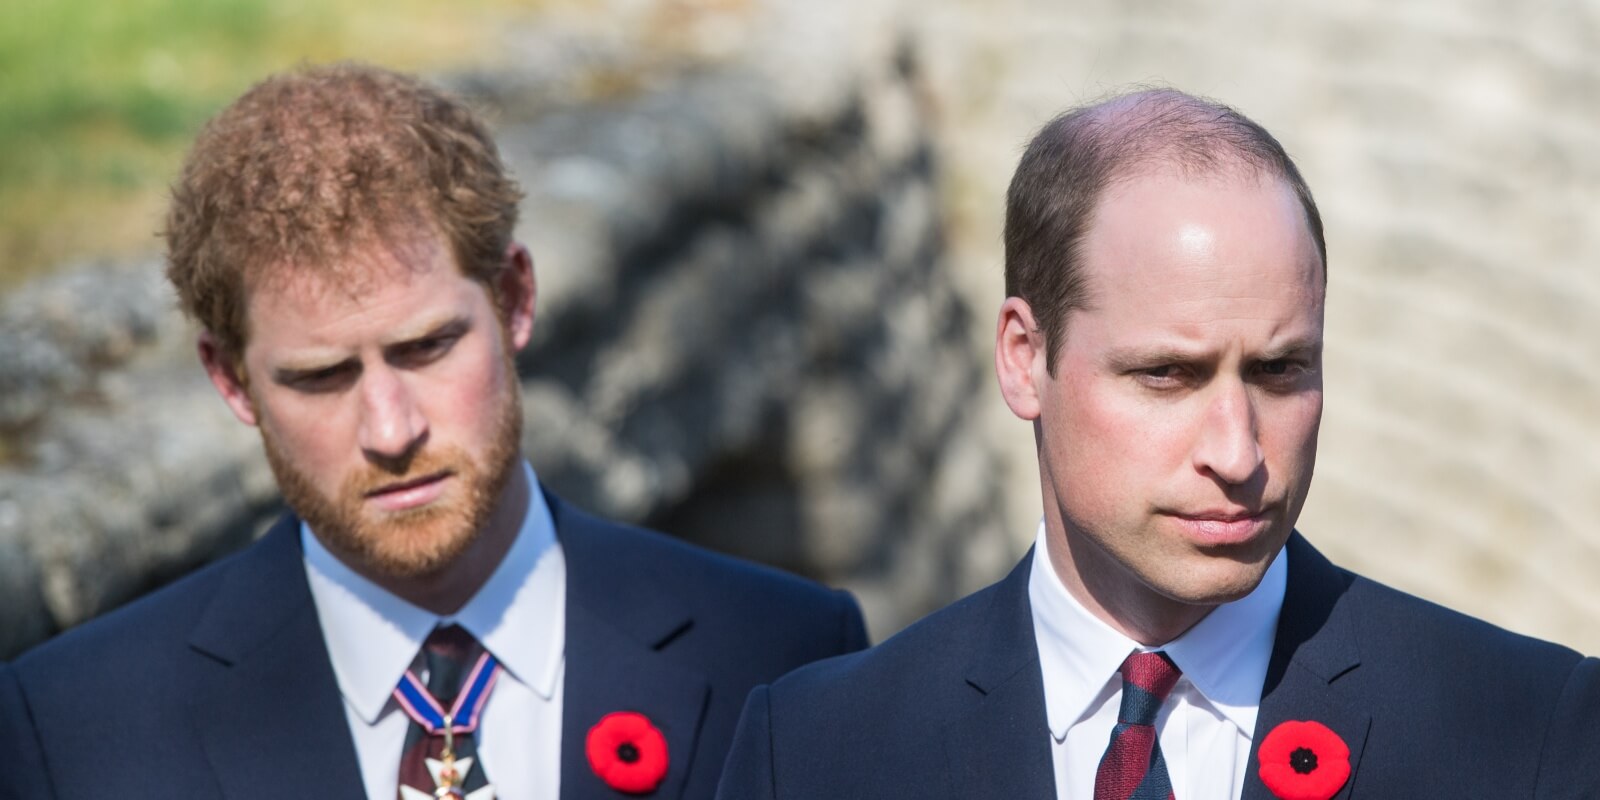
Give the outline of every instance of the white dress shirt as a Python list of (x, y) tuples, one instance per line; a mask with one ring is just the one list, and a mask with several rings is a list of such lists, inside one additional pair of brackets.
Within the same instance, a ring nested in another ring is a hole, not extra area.
[(1286, 586), (1286, 553), (1280, 550), (1258, 587), (1243, 599), (1220, 606), (1177, 639), (1159, 647), (1143, 647), (1091, 614), (1062, 584), (1049, 561), (1044, 524), (1040, 522), (1028, 588), (1040, 658), (1057, 793), (1060, 800), (1092, 800), (1096, 772), (1117, 720), (1122, 691), (1121, 662), (1132, 652), (1164, 650), (1183, 673), (1157, 717), (1158, 738), (1177, 800), (1235, 800), (1241, 796), (1260, 698)]
[(530, 465), (523, 463), (531, 498), (515, 543), (485, 585), (454, 616), (442, 619), (395, 596), (352, 571), (329, 552), (303, 523), (301, 531), (307, 576), (344, 705), (367, 794), (371, 800), (393, 800), (397, 795), (399, 765), (409, 719), (392, 698), (392, 692), (435, 625), (459, 623), (504, 665), (481, 717), (477, 738), (478, 756), (498, 799), (557, 797), (559, 789), (566, 588), (565, 562), (550, 513)]

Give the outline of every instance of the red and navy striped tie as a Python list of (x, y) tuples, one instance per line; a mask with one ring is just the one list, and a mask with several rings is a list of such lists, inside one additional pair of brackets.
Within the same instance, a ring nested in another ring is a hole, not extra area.
[(1093, 800), (1170, 800), (1174, 796), (1169, 775), (1158, 742), (1155, 723), (1159, 710), (1180, 676), (1181, 672), (1164, 652), (1133, 653), (1122, 663), (1123, 688), (1118, 720), (1097, 771)]

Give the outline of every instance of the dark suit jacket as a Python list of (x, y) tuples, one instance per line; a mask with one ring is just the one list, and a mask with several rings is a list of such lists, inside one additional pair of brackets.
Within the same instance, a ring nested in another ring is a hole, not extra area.
[[(1555, 645), (1512, 634), (1335, 568), (1296, 533), (1289, 542), (1288, 585), (1262, 698), (1254, 742), (1285, 720), (1320, 720), (1350, 745), (1352, 773), (1339, 798), (1543, 798), (1600, 796), (1600, 662)], [(724, 774), (719, 797), (734, 800), (765, 798), (1055, 798), (1042, 680), (1027, 589), (1031, 555), (1004, 580), (918, 623), (872, 650), (811, 665), (751, 694)], [(1269, 799), (1253, 751), (1243, 797)]]
[[(358, 798), (365, 795), (344, 711), (305, 576), (295, 518), (285, 518), (254, 546), (131, 605), (47, 642), (0, 671), (0, 797), (35, 798)], [(751, 688), (813, 660), (859, 649), (867, 643), (854, 599), (787, 575), (703, 551), (664, 536), (602, 521), (547, 496), (568, 564), (561, 799), (619, 797), (594, 775), (583, 752), (587, 730), (606, 713), (628, 709), (647, 715), (665, 734), (671, 764), (655, 798), (704, 798), (712, 796), (742, 703)]]

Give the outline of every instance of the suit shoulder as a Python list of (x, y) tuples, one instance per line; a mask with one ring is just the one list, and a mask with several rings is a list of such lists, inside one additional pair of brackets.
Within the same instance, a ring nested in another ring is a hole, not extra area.
[(720, 598), (736, 592), (750, 599), (761, 598), (763, 602), (778, 602), (804, 607), (833, 607), (844, 603), (854, 607), (854, 601), (842, 593), (805, 578), (777, 569), (706, 549), (658, 531), (606, 520), (568, 506), (562, 509), (562, 521), (558, 528), (576, 525), (581, 529), (577, 536), (564, 539), (563, 547), (602, 551), (618, 573), (646, 576), (660, 584), (674, 587), (675, 592), (714, 593)]
[[(259, 601), (295, 596), (296, 587), (309, 603), (298, 537), (299, 521), (286, 514), (261, 538), (241, 551), (224, 557), (115, 610), (65, 632), (24, 654), (14, 664), (21, 680), (35, 674), (48, 675), (55, 686), (73, 685), (62, 676), (82, 679), (87, 686), (115, 671), (107, 666), (163, 664), (173, 653), (185, 650), (190, 634), (209, 621), (212, 626), (236, 626), (241, 614), (253, 624), (268, 624), (277, 617), (262, 610), (268, 606), (280, 608), (292, 603)], [(227, 620), (209, 620), (210, 609), (221, 594), (242, 595), (243, 599)]]
[(1442, 606), (1336, 566), (1297, 533), (1289, 540), (1289, 587), (1278, 635), (1292, 629), (1299, 635), (1307, 634), (1307, 626), (1321, 627), (1328, 618), (1337, 618), (1337, 627), (1346, 630), (1357, 647), (1364, 672), (1380, 674), (1397, 684), (1412, 685), (1410, 675), (1419, 680), (1430, 680), (1428, 667), (1453, 662), (1454, 677), (1449, 684), (1467, 693), (1478, 688), (1503, 697), (1507, 692), (1488, 688), (1501, 681), (1507, 686), (1539, 686), (1562, 681), (1582, 657), (1570, 648), (1503, 629), (1488, 622)]
[(236, 553), (199, 569), (120, 607), (60, 633), (23, 654), (13, 664), (19, 676), (27, 677), (36, 673), (52, 675), (59, 682), (62, 672), (103, 671), (109, 665), (124, 663), (141, 663), (141, 654), (168, 647), (186, 635), (205, 608), (206, 604), (242, 557), (244, 553)]
[(977, 634), (1002, 588), (997, 584), (970, 595), (924, 617), (883, 642), (869, 649), (824, 660), (795, 671), (772, 686), (774, 695), (845, 699), (855, 692), (874, 693), (886, 686), (899, 686), (905, 691), (915, 691), (943, 677), (955, 676), (973, 655), (972, 649), (981, 638)]
[(1483, 719), (1499, 720), (1502, 735), (1538, 740), (1561, 704), (1561, 694), (1573, 680), (1581, 681), (1582, 656), (1571, 648), (1514, 632), (1359, 576), (1351, 584), (1346, 600), (1361, 665), (1351, 686), (1363, 686), (1389, 708), (1404, 708), (1445, 728), (1469, 729)]
[(1495, 667), (1522, 672), (1537, 665), (1563, 671), (1569, 670), (1582, 658), (1578, 652), (1562, 645), (1511, 631), (1484, 620), (1446, 607), (1362, 576), (1353, 574), (1349, 592), (1360, 605), (1359, 623), (1363, 641), (1368, 643), (1403, 640), (1438, 652), (1471, 653), (1479, 668)]
[[(861, 612), (851, 595), (775, 569), (714, 553), (657, 532), (608, 521), (554, 503), (559, 538), (567, 555), (569, 600), (617, 624), (638, 626), (639, 634), (656, 642), (669, 641), (662, 653), (710, 678), (719, 689), (716, 697), (725, 707), (729, 732), (748, 691), (804, 664), (867, 646)], [(654, 638), (671, 631), (665, 640)]]
[[(175, 671), (190, 662), (185, 655), (194, 652), (188, 642), (222, 588), (240, 577), (239, 569), (257, 545), (217, 561), (106, 614), (64, 632), (23, 654), (11, 664), (18, 689), (40, 724), (50, 727), (57, 735), (78, 735), (70, 732), (92, 730), (98, 717), (135, 708), (147, 719), (166, 719), (167, 707), (175, 703), (197, 673), (187, 672), (181, 681)], [(148, 676), (164, 673), (169, 680), (150, 680)]]

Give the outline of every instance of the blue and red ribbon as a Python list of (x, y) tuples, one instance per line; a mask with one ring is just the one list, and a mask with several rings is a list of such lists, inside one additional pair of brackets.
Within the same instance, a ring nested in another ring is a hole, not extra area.
[[(484, 651), (469, 674), (448, 715), (452, 734), (472, 733), (477, 728), (483, 708), (501, 669), (501, 664), (489, 653)], [(431, 734), (443, 733), (447, 716), (442, 706), (413, 672), (407, 671), (392, 694), (408, 716)]]

